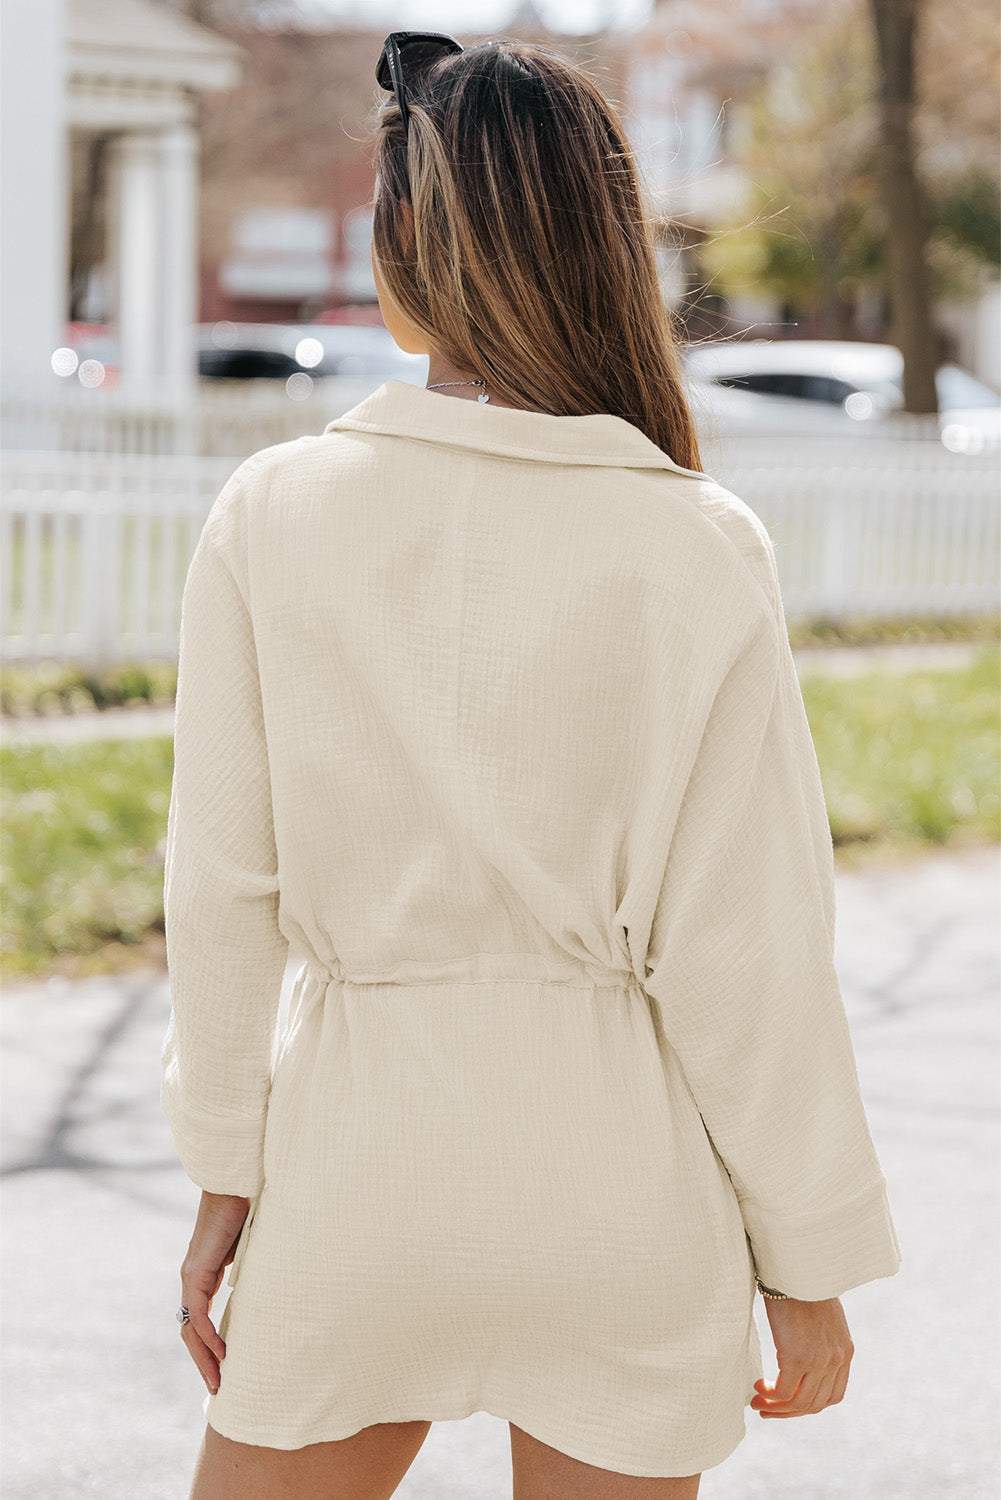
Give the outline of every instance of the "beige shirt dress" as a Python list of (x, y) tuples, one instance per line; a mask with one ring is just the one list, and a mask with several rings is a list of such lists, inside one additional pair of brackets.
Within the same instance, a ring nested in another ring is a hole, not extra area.
[[(496, 407), (389, 380), (318, 434), (265, 449), (241, 464), (209, 511), (185, 581), (164, 893), (172, 1012), (162, 1054), (162, 1102), (184, 1170), (201, 1189), (251, 1197), (218, 1326), (228, 1348), (206, 1418), (225, 1437), (284, 1450), (347, 1437), (369, 1424), (493, 1413), (585, 1463), (636, 1476), (687, 1476), (723, 1462), (745, 1436), (744, 1413), (762, 1369), (753, 1277), (801, 1299), (825, 1299), (896, 1272), (901, 1260), (884, 1175), (871, 1138), (835, 967), (832, 843), (817, 762), (786, 631), (772, 541), (750, 508), (708, 476), (678, 466), (636, 427), (616, 415), (557, 416)], [(284, 1033), (276, 1025), (289, 946), (303, 956)]]

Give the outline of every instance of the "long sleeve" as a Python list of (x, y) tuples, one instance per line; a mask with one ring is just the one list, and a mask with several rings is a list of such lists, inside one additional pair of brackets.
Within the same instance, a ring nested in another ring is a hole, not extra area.
[(885, 1179), (869, 1132), (849, 1030), (833, 959), (835, 905), (833, 851), (819, 768), (784, 621), (771, 542), (762, 534), (757, 569), (767, 605), (748, 631), (713, 701), (674, 828), (647, 949), (647, 990), (664, 1037), (677, 1053), (711, 1142), (734, 1184), (758, 1275), (765, 1284), (807, 1301), (831, 1298), (853, 1286), (896, 1273), (901, 1260)]
[(172, 787), (168, 818), (164, 884), (165, 929), (172, 1011), (162, 1050), (161, 1100), (183, 1168), (206, 1191), (255, 1196), (263, 1183), (262, 1150), (280, 994), (289, 945), (278, 928), (278, 876), (268, 758), (255, 644), (234, 517), (240, 490), (240, 470), (224, 488), (207, 518), (189, 567), (182, 599)]

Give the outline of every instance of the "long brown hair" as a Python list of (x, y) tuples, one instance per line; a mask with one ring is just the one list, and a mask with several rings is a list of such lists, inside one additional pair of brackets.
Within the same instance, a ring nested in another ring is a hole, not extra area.
[(674, 328), (658, 282), (651, 235), (631, 146), (615, 111), (586, 72), (545, 48), (516, 40), (480, 44), (442, 58), (407, 83), (409, 146), (394, 97), (381, 104), (374, 113), (377, 177), (373, 225), (374, 248), (384, 285), (403, 314), (452, 365), (482, 376), (506, 401), (559, 416), (611, 413), (631, 422), (682, 467), (702, 470), (692, 418), (683, 392)]

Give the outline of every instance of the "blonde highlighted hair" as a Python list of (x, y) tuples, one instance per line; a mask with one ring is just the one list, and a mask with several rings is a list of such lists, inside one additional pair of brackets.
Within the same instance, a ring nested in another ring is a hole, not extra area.
[(632, 150), (615, 111), (587, 73), (544, 47), (505, 39), (444, 56), (407, 81), (409, 143), (394, 97), (381, 104), (374, 118), (377, 183), (372, 238), (382, 280), (401, 312), (453, 366), (482, 376), (496, 392), (513, 404), (557, 415), (611, 413), (631, 422), (682, 467), (702, 470), (694, 426), (682, 388), (675, 330), (656, 275), (653, 242)]

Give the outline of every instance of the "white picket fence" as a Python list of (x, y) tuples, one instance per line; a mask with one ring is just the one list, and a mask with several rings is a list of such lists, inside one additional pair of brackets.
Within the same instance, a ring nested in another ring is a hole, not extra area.
[(209, 507), (240, 460), (157, 455), (18, 451), (0, 454), (0, 555), (2, 586), (0, 605), (0, 650), (6, 665), (33, 664), (43, 660), (76, 661), (96, 671), (116, 662), (177, 658), (180, 600), (187, 568)]
[[(908, 438), (851, 447), (818, 439), (784, 442), (744, 439), (724, 444), (723, 461), (708, 469), (761, 517), (775, 544), (784, 603), (788, 619), (905, 615), (956, 616), (1001, 608), (1001, 511), (997, 457), (952, 455), (936, 441)], [(240, 458), (131, 453), (22, 451), (0, 455), (2, 570), (0, 647), (6, 665), (72, 660), (98, 670), (114, 662), (176, 658), (181, 594), (188, 564), (208, 508)]]
[(706, 469), (761, 516), (775, 544), (784, 607), (788, 619), (912, 616), (957, 617), (1001, 608), (1001, 464), (997, 452), (974, 456), (951, 453), (927, 429), (923, 437), (864, 438), (852, 442), (814, 437), (778, 444), (774, 437), (730, 439), (715, 465), (703, 448)]
[(373, 392), (373, 381), (333, 378), (315, 381), (304, 399), (291, 399), (280, 382), (273, 380), (202, 382), (193, 396), (185, 398), (133, 389), (91, 390), (70, 387), (60, 392), (60, 400), (6, 396), (0, 407), (4, 449), (119, 455), (163, 455), (215, 457), (246, 456), (263, 447), (322, 431), (325, 424)]

